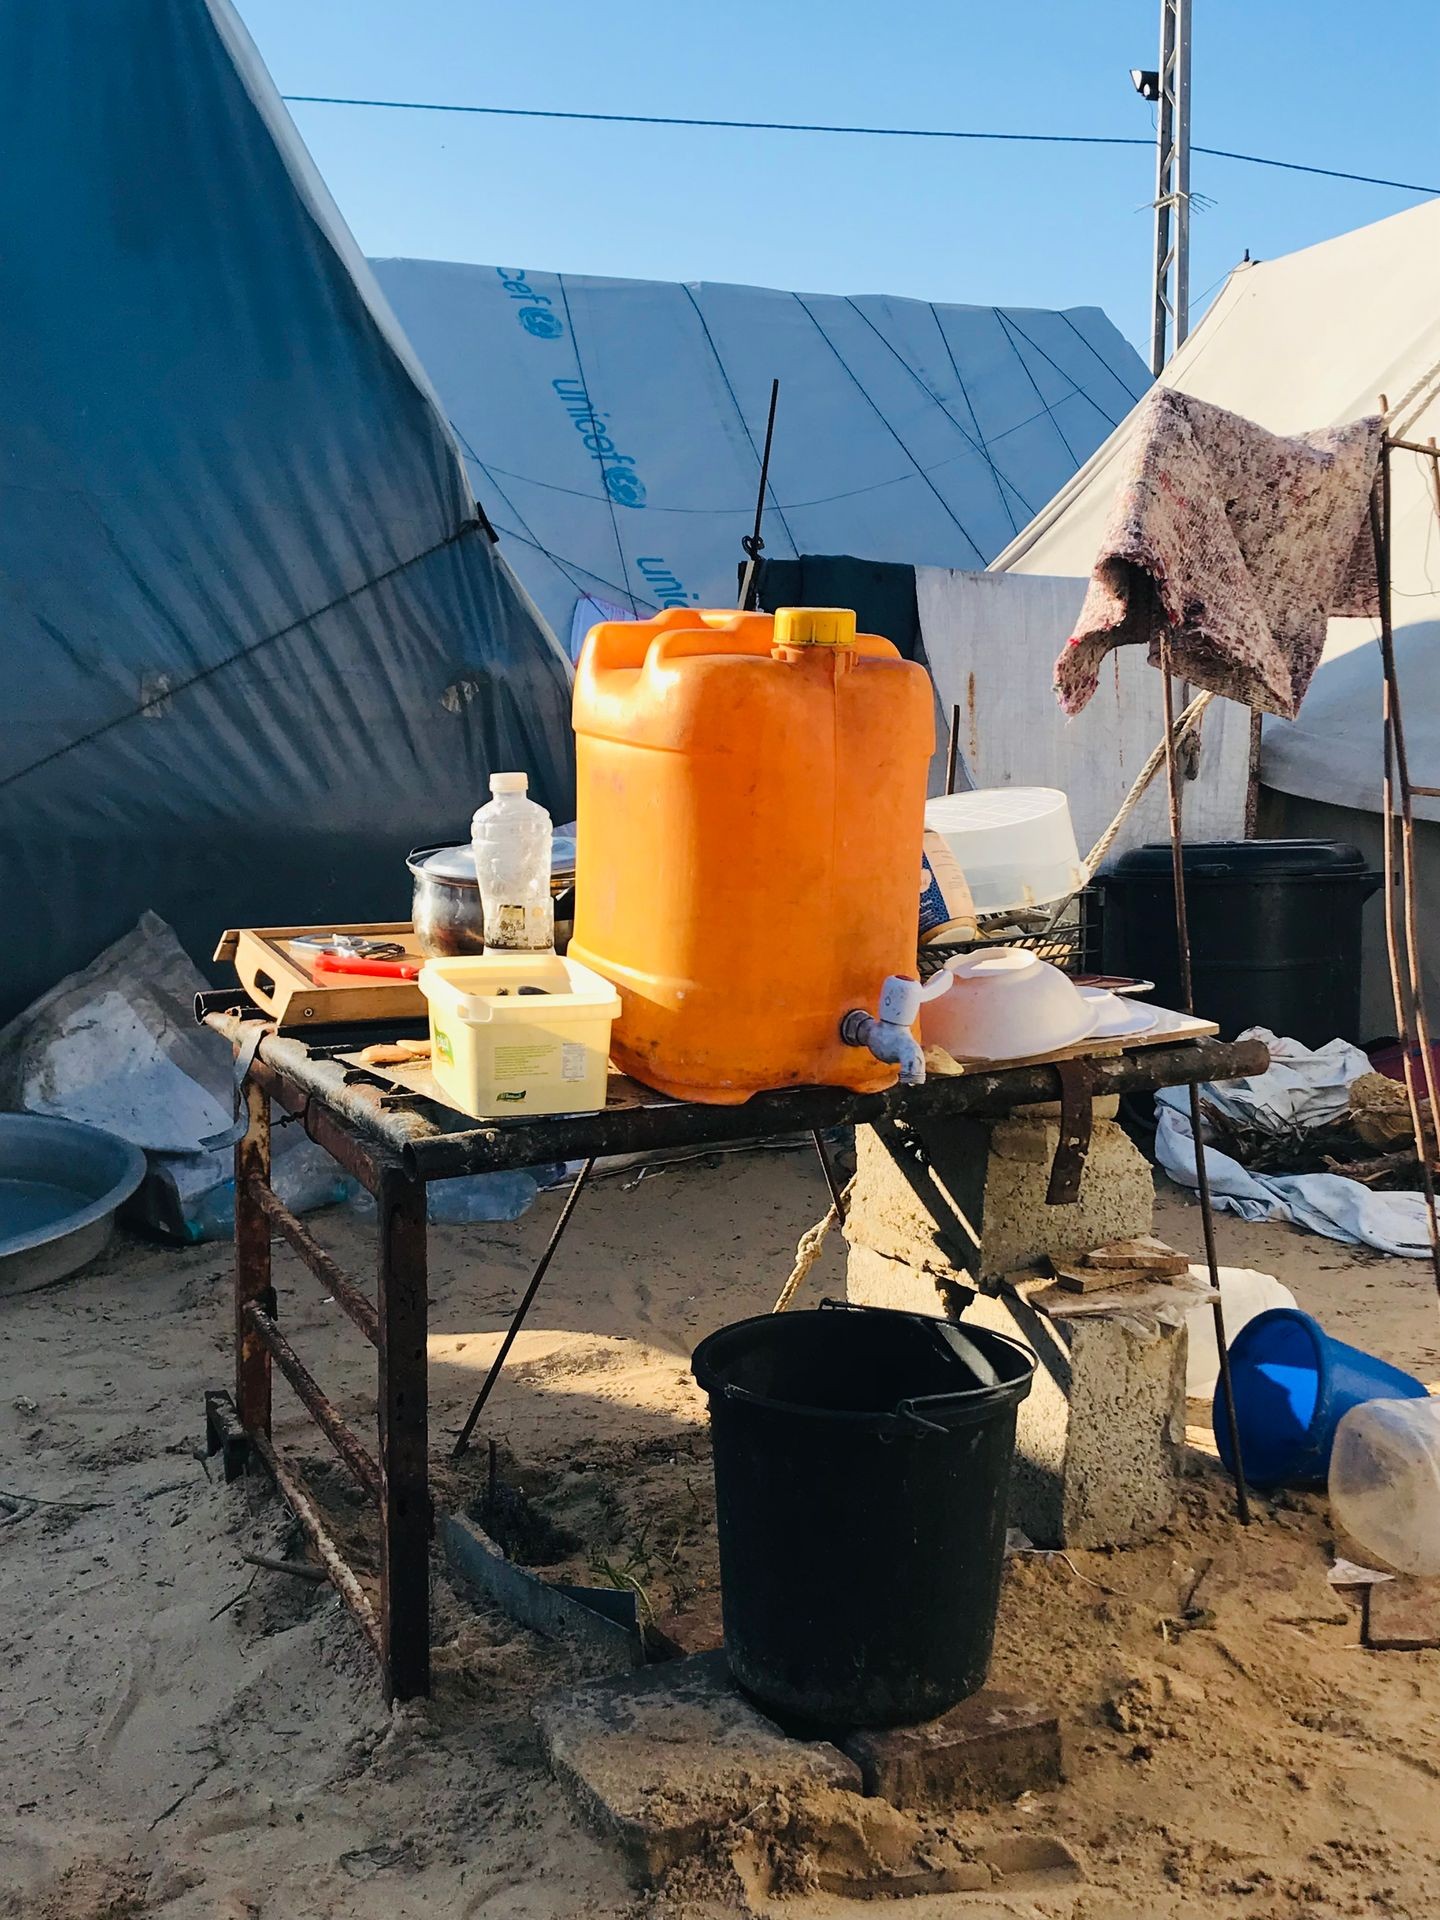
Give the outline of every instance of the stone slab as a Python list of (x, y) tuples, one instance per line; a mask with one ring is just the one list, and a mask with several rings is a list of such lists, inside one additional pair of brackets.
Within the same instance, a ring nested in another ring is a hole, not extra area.
[(1057, 1711), (1025, 1695), (986, 1688), (938, 1719), (908, 1727), (854, 1732), (842, 1743), (844, 1752), (859, 1766), (866, 1792), (913, 1811), (987, 1807), (1014, 1800), (1027, 1791), (1047, 1791), (1062, 1780), (1062, 1749)]
[(1440, 1579), (1397, 1575), (1393, 1579), (1370, 1584), (1365, 1602), (1364, 1643), (1374, 1650), (1409, 1651), (1440, 1647)]
[(593, 1826), (616, 1846), (633, 1881), (649, 1885), (718, 1830), (747, 1815), (770, 1796), (801, 1796), (808, 1790), (839, 1789), (859, 1794), (862, 1779), (857, 1763), (826, 1742), (803, 1742), (786, 1736), (737, 1692), (723, 1655), (710, 1652), (573, 1689), (540, 1703), (533, 1712), (555, 1775)]

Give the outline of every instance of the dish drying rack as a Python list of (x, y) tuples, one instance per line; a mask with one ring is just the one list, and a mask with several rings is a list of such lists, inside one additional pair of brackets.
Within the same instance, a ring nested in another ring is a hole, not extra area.
[(1053, 906), (1028, 912), (1010, 912), (979, 916), (975, 939), (927, 944), (918, 950), (919, 978), (929, 979), (952, 959), (964, 954), (1001, 948), (1021, 948), (1031, 951), (1069, 975), (1093, 972), (1098, 964), (1099, 933), (1097, 903), (1089, 886), (1068, 902), (1058, 923), (1050, 925)]

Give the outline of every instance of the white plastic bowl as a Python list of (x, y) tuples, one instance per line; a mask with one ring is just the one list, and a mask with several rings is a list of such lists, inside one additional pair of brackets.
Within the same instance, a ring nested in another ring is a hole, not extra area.
[(939, 1046), (959, 1060), (1012, 1060), (1052, 1053), (1086, 1038), (1098, 1015), (1065, 974), (1027, 949), (1007, 948), (961, 956), (946, 965), (953, 981), (949, 990), (921, 1006), (922, 1043)]

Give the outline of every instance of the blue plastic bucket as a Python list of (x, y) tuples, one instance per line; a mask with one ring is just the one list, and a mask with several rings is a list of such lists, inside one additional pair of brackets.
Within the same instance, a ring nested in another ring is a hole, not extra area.
[[(1325, 1482), (1338, 1421), (1353, 1407), (1368, 1400), (1426, 1397), (1427, 1388), (1412, 1376), (1370, 1354), (1328, 1336), (1315, 1318), (1295, 1308), (1267, 1309), (1245, 1325), (1228, 1348), (1242, 1458), (1247, 1479), (1256, 1487)], [(1227, 1468), (1233, 1466), (1221, 1384), (1217, 1383), (1212, 1420), (1220, 1453)]]

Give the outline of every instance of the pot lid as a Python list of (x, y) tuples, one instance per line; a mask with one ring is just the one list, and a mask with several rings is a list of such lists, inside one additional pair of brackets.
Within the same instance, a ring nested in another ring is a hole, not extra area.
[[(478, 887), (473, 843), (465, 842), (456, 845), (416, 849), (408, 856), (407, 865), (412, 873), (449, 884), (473, 888)], [(574, 878), (576, 848), (574, 836), (556, 832), (552, 841), (551, 869), (552, 877)]]
[(408, 856), (407, 865), (413, 874), (471, 888), (477, 887), (474, 851), (472, 843), (466, 842), (455, 845), (417, 849)]

